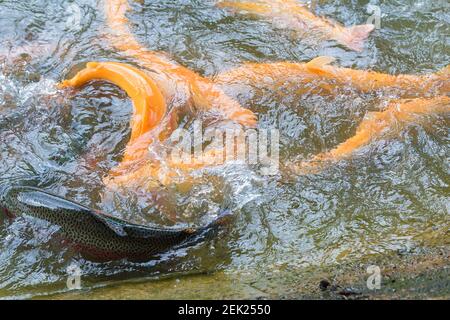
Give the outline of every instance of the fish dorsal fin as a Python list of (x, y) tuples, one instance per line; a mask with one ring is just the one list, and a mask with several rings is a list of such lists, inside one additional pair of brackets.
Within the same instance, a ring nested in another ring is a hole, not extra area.
[(314, 73), (322, 75), (327, 74), (331, 73), (323, 68), (336, 60), (334, 57), (326, 56), (321, 56), (312, 60), (305, 65), (307, 66), (308, 70)]
[(107, 219), (102, 219), (103, 223), (113, 231), (117, 235), (121, 237), (124, 237), (128, 235), (123, 225), (120, 223), (113, 220)]
[(102, 222), (113, 231), (114, 231), (115, 234), (121, 237), (123, 237), (127, 236), (127, 234), (123, 226), (119, 223), (115, 221), (107, 219), (103, 219)]
[(190, 83), (190, 88), (191, 100), (193, 103), (195, 110), (204, 111), (211, 109), (211, 105), (210, 101), (206, 98), (205, 91), (200, 89), (197, 83), (193, 82)]
[(127, 234), (123, 226), (120, 222), (119, 222), (115, 220), (117, 219), (104, 213), (96, 210), (87, 210), (96, 220), (102, 223), (117, 235), (121, 237), (123, 237), (127, 236)]
[(437, 72), (437, 75), (441, 76), (446, 77), (450, 76), (450, 65), (449, 65), (445, 67), (441, 70)]

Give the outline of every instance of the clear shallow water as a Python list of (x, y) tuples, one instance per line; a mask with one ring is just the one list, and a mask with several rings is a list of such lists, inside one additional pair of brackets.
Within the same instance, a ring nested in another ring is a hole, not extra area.
[[(397, 135), (379, 140), (360, 150), (352, 159), (340, 162), (317, 174), (295, 177), (284, 174), (272, 177), (259, 176), (252, 168), (230, 165), (203, 172), (204, 180), (187, 195), (171, 188), (157, 191), (165, 201), (132, 193), (118, 201), (106, 203), (101, 199), (104, 188), (101, 178), (119, 161), (129, 133), (128, 123), (132, 104), (118, 88), (104, 84), (91, 86), (70, 97), (56, 93), (53, 84), (73, 74), (87, 61), (102, 60), (128, 61), (105, 41), (106, 30), (100, 1), (20, 1), (0, 1), (0, 55), (6, 55), (0, 73), (0, 180), (2, 184), (27, 184), (37, 186), (65, 197), (140, 223), (174, 224), (160, 213), (168, 203), (178, 209), (180, 225), (206, 223), (226, 203), (235, 211), (236, 217), (229, 229), (214, 240), (187, 250), (167, 253), (157, 260), (144, 264), (118, 262), (99, 264), (88, 262), (68, 251), (59, 249), (49, 236), (50, 226), (19, 219), (12, 223), (6, 221), (0, 225), (0, 297), (26, 297), (49, 294), (65, 289), (68, 265), (75, 262), (82, 268), (84, 287), (91, 288), (108, 282), (114, 297), (114, 284), (131, 279), (138, 280), (175, 273), (178, 278), (188, 273), (221, 270), (230, 275), (248, 272), (264, 274), (282, 268), (300, 268), (315, 265), (331, 265), (393, 250), (409, 250), (424, 233), (449, 228), (449, 115), (434, 116), (423, 123), (408, 126)], [(449, 33), (450, 11), (444, 2), (433, 5), (428, 2), (396, 1), (370, 2), (381, 6), (381, 29), (373, 32), (363, 53), (350, 52), (332, 42), (302, 41), (293, 37), (292, 33), (274, 28), (270, 22), (231, 15), (214, 7), (210, 1), (147, 1), (133, 4), (133, 11), (128, 15), (134, 24), (133, 30), (149, 49), (169, 53), (176, 61), (206, 76), (211, 76), (246, 61), (307, 61), (319, 55), (337, 56), (339, 65), (392, 73), (425, 73), (437, 71), (449, 63), (450, 51)], [(376, 111), (387, 97), (374, 95), (360, 95), (346, 88), (337, 97), (297, 96), (291, 84), (274, 91), (257, 88), (231, 88), (230, 94), (237, 97), (241, 103), (259, 114), (259, 128), (278, 127), (281, 134), (281, 162), (308, 157), (333, 147), (351, 136), (367, 111)], [(318, 12), (350, 25), (365, 22), (367, 1), (321, 1)], [(81, 11), (79, 28), (74, 22), (74, 3)], [(21, 51), (17, 47), (27, 47), (32, 56), (15, 58)]]

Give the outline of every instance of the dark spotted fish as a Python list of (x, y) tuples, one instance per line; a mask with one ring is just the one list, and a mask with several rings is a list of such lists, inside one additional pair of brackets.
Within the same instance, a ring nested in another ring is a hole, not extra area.
[(0, 198), (0, 209), (7, 217), (12, 218), (18, 215), (28, 215), (45, 220), (60, 227), (58, 234), (64, 239), (64, 243), (68, 243), (86, 258), (93, 261), (107, 261), (125, 259), (132, 261), (149, 261), (157, 255), (175, 247), (192, 245), (201, 241), (215, 232), (221, 225), (225, 224), (230, 216), (229, 211), (223, 213), (213, 222), (205, 227), (177, 229), (165, 228), (157, 228), (134, 224), (128, 222), (91, 209), (32, 187), (10, 187)]

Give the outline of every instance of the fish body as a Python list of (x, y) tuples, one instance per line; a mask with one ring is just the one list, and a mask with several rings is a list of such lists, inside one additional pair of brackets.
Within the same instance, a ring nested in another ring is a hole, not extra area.
[(446, 96), (433, 98), (420, 98), (408, 100), (396, 100), (390, 102), (384, 111), (378, 112), (370, 112), (359, 125), (354, 136), (348, 139), (330, 151), (316, 155), (313, 159), (299, 164), (295, 164), (290, 167), (298, 174), (315, 171), (323, 163), (333, 161), (337, 161), (349, 157), (358, 149), (366, 145), (385, 134), (412, 122), (416, 123), (420, 121), (420, 117), (426, 115), (450, 113), (450, 98)]
[(9, 217), (20, 215), (27, 215), (44, 220), (60, 227), (59, 233), (64, 240), (89, 260), (98, 261), (107, 261), (125, 259), (132, 261), (148, 261), (156, 255), (167, 251), (175, 247), (195, 243), (199, 241), (223, 224), (228, 213), (222, 215), (206, 227), (177, 229), (151, 227), (134, 224), (91, 209), (38, 189), (30, 187), (11, 187), (0, 199), (0, 208)]
[(292, 82), (305, 88), (322, 89), (328, 92), (332, 92), (340, 88), (350, 88), (365, 93), (380, 91), (388, 91), (397, 95), (401, 98), (408, 98), (446, 95), (450, 94), (450, 65), (437, 73), (422, 75), (393, 75), (370, 71), (339, 67), (330, 64), (336, 60), (332, 57), (320, 56), (306, 63), (283, 62), (267, 63), (248, 63), (220, 74), (215, 79), (216, 83), (220, 83), (224, 86), (241, 83), (243, 84), (272, 86), (274, 90), (279, 83)]
[(260, 0), (255, 2), (239, 1), (220, 1), (217, 5), (218, 7), (231, 9), (240, 13), (248, 13), (270, 19), (276, 24), (283, 28), (291, 29), (308, 36), (317, 35), (324, 39), (331, 39), (355, 51), (361, 52), (364, 46), (364, 42), (372, 31), (374, 30), (375, 26), (371, 24), (353, 26), (348, 28), (336, 22), (326, 18), (317, 16), (307, 9), (306, 6), (302, 5), (296, 0)]
[(417, 122), (420, 116), (431, 114), (441, 114), (450, 112), (450, 98), (445, 96), (427, 99), (423, 98), (408, 100), (393, 101), (389, 103), (385, 110), (380, 112), (370, 112), (360, 124), (357, 129), (355, 135), (344, 142), (334, 149), (327, 153), (318, 155), (316, 159), (339, 159), (349, 155), (357, 149), (367, 144), (371, 141), (379, 137), (388, 130), (401, 127), (406, 124), (413, 122)]

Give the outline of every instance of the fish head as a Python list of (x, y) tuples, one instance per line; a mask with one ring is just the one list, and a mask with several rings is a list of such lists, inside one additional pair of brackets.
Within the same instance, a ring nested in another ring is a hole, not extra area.
[(9, 218), (14, 218), (17, 212), (20, 212), (21, 209), (20, 204), (17, 200), (18, 196), (26, 187), (15, 186), (7, 185), (0, 183), (0, 216), (5, 216)]
[(9, 189), (7, 186), (0, 184), (0, 215), (3, 215), (7, 217), (11, 217), (13, 216), (8, 205), (8, 193)]

